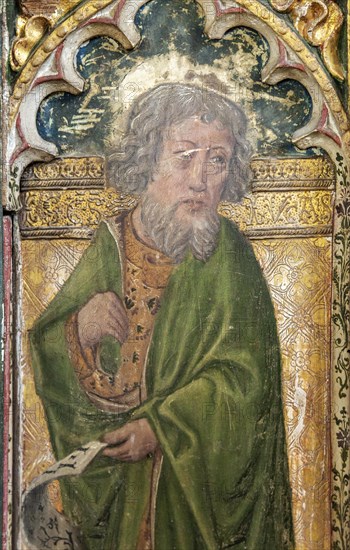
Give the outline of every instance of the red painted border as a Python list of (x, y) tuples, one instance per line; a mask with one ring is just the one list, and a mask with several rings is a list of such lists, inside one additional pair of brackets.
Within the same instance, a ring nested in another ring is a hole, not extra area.
[(100, 23), (117, 26), (123, 9), (125, 7), (126, 1), (127, 0), (120, 0), (117, 6), (116, 5), (116, 10), (113, 16), (111, 17), (99, 17), (99, 16), (89, 19), (82, 24), (81, 27), (84, 27), (89, 25), (93, 23)]
[(220, 0), (214, 0), (214, 4), (217, 17), (218, 16), (219, 16), (232, 13), (242, 13), (246, 12), (246, 9), (236, 6), (238, 7), (232, 7), (226, 8), (222, 7)]
[(4, 368), (3, 391), (3, 417), (4, 421), (3, 438), (3, 507), (2, 530), (2, 548), (6, 549), (8, 541), (7, 537), (8, 521), (9, 517), (8, 510), (9, 470), (9, 448), (10, 426), (11, 414), (10, 416), (11, 394), (11, 307), (12, 283), (12, 219), (7, 215), (3, 220), (3, 287), (4, 291), (3, 302), (3, 310), (4, 314), (3, 323), (3, 364)]
[(16, 123), (16, 128), (21, 141), (21, 145), (15, 150), (11, 157), (10, 161), (10, 165), (12, 165), (19, 156), (22, 153), (30, 147), (24, 135), (21, 124), (21, 115), (20, 112), (17, 116)]
[(340, 148), (341, 146), (341, 140), (339, 136), (329, 128), (328, 124), (329, 120), (329, 110), (326, 104), (324, 102), (323, 106), (320, 119), (318, 123), (317, 130), (318, 131), (322, 134), (326, 135), (326, 136), (331, 138)]
[(279, 55), (279, 67), (285, 67), (294, 68), (299, 70), (303, 72), (306, 72), (305, 66), (302, 63), (292, 62), (287, 59), (287, 51), (285, 46), (282, 41), (278, 38), (277, 41), (278, 41)]
[(45, 82), (59, 80), (63, 80), (64, 78), (61, 59), (63, 47), (64, 47), (64, 43), (61, 43), (57, 48), (55, 52), (55, 57), (56, 73), (36, 78), (31, 87), (31, 90), (35, 88), (38, 85)]

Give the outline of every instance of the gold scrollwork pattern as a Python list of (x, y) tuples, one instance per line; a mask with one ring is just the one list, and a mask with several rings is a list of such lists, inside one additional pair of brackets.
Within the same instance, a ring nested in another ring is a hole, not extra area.
[(293, 498), (293, 512), (296, 546), (297, 550), (325, 550), (330, 548), (330, 452), (329, 443), (330, 371), (330, 327), (329, 323), (331, 298), (331, 238), (307, 239), (264, 241), (256, 241), (253, 246), (263, 268), (274, 303), (280, 339), (283, 362), (283, 383), (290, 475)]
[(320, 47), (322, 56), (326, 66), (332, 75), (340, 80), (344, 80), (344, 71), (339, 59), (338, 50), (338, 42), (344, 18), (343, 14), (337, 3), (331, 0), (270, 0), (272, 7), (279, 11), (289, 13), (296, 28), (302, 37), (312, 45)]
[(299, 192), (281, 192), (277, 194), (265, 193), (257, 193), (247, 197), (238, 205), (227, 203), (221, 205), (220, 212), (227, 217), (235, 221), (242, 231), (253, 236), (256, 231), (260, 234), (264, 231), (271, 236), (275, 230), (289, 230), (292, 234), (313, 228), (315, 233), (331, 232), (332, 208), (332, 194), (328, 191), (301, 191)]
[[(278, 234), (282, 231), (285, 236), (299, 234), (326, 234), (331, 232), (332, 206), (332, 191), (300, 191), (298, 192), (280, 192), (276, 194), (260, 192), (246, 197), (241, 204), (223, 203), (219, 210), (221, 214), (235, 221), (242, 231), (253, 237), (256, 232), (257, 236)], [(122, 197), (113, 189), (104, 190), (65, 190), (61, 192), (44, 190), (30, 191), (23, 194), (23, 208), (21, 214), (21, 228), (23, 235), (31, 236), (36, 230), (49, 231), (63, 229), (62, 235), (66, 235), (66, 230), (80, 229), (85, 227), (96, 228), (102, 218), (117, 214), (121, 209), (133, 207), (136, 199), (130, 196)]]
[(295, 190), (304, 189), (325, 189), (334, 188), (335, 184), (335, 177), (333, 164), (325, 157), (316, 157), (312, 158), (279, 158), (275, 159), (267, 158), (259, 158), (252, 160), (251, 165), (253, 190), (265, 190), (269, 189), (282, 191), (291, 189)]
[(74, 188), (97, 188), (104, 187), (105, 183), (104, 168), (104, 160), (100, 157), (84, 157), (80, 158), (74, 158), (58, 159), (49, 163), (35, 163), (29, 166), (25, 171), (21, 180), (21, 190), (24, 191), (29, 189)]
[[(241, 204), (223, 203), (220, 207), (221, 214), (235, 221), (244, 232), (252, 237), (260, 238), (266, 236), (326, 235), (331, 233), (334, 178), (334, 167), (325, 156), (306, 159), (254, 159), (251, 163), (253, 191)], [(21, 235), (29, 237), (64, 237), (89, 238), (101, 219), (118, 213), (121, 209), (130, 208), (135, 204), (135, 198), (131, 196), (121, 196), (112, 188), (105, 189), (104, 159), (98, 157), (60, 159), (50, 163), (37, 163), (28, 168), (25, 172), (21, 183), (23, 208), (20, 217)]]
[(76, 228), (87, 227), (96, 228), (101, 219), (118, 214), (122, 209), (129, 208), (135, 203), (135, 199), (131, 197), (122, 198), (114, 189), (108, 189), (104, 190), (66, 190), (62, 192), (54, 191), (30, 191), (24, 195), (23, 205), (23, 209), (21, 213), (21, 227), (24, 229), (36, 228), (41, 229), (45, 227), (49, 229), (60, 228)]
[[(23, 489), (27, 488), (30, 481), (45, 470), (54, 460), (44, 412), (41, 402), (36, 393), (30, 359), (28, 331), (56, 294), (77, 264), (83, 252), (88, 245), (88, 241), (77, 241), (62, 240), (58, 242), (45, 240), (41, 241), (26, 241), (22, 243), (22, 252), (23, 270), (22, 274), (23, 302), (22, 308), (24, 323), (21, 367), (22, 377), (26, 381), (22, 388), (23, 394), (23, 416), (22, 420), (23, 430), (22, 448), (23, 456)], [(57, 485), (50, 488), (50, 493), (55, 503), (59, 504), (59, 491)]]
[[(295, 158), (268, 158), (254, 158), (251, 162), (253, 189), (257, 190), (270, 188), (278, 190), (303, 188), (322, 189), (334, 188), (335, 182), (334, 166), (327, 157)], [(78, 158), (71, 158), (57, 159), (48, 163), (33, 163), (24, 171), (21, 181), (21, 190), (44, 188), (69, 188), (82, 186), (87, 187), (103, 187), (105, 183), (104, 158), (100, 157), (84, 157)]]

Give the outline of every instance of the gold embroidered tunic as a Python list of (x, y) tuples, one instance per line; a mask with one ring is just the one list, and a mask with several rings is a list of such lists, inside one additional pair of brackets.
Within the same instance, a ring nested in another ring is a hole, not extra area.
[(147, 245), (138, 238), (132, 224), (132, 212), (122, 220), (121, 232), (124, 254), (123, 270), (124, 274), (124, 294), (123, 298), (129, 324), (129, 331), (127, 340), (121, 345), (121, 361), (116, 375), (102, 371), (99, 360), (99, 345), (83, 349), (80, 344), (78, 334), (77, 318), (78, 314), (73, 315), (67, 324), (66, 333), (73, 365), (80, 383), (90, 398), (97, 405), (106, 410), (126, 410), (140, 404), (146, 397), (145, 386), (143, 381), (148, 349), (151, 339), (154, 321), (161, 304), (162, 295), (174, 266), (173, 262), (165, 255)]

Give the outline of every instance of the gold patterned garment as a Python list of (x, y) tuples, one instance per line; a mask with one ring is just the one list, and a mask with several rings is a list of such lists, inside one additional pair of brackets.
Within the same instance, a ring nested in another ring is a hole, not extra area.
[(98, 346), (83, 349), (79, 343), (77, 320), (77, 312), (72, 316), (66, 326), (66, 336), (72, 362), (80, 383), (90, 398), (97, 404), (105, 408), (106, 401), (117, 404), (124, 410), (138, 405), (146, 398), (143, 380), (144, 371), (155, 318), (160, 308), (162, 295), (174, 266), (172, 262), (167, 256), (143, 243), (137, 236), (133, 227), (131, 213), (122, 220), (121, 229), (122, 248), (125, 254), (125, 259), (123, 263), (124, 287), (124, 302), (129, 324), (129, 333), (128, 338), (121, 347), (121, 363), (115, 376), (102, 370), (99, 363), (99, 351)]

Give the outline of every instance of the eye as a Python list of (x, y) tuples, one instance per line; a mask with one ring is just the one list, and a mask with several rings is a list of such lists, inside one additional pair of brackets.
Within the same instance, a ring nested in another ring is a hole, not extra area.
[(178, 158), (183, 161), (190, 161), (194, 156), (193, 152), (183, 150), (185, 151), (178, 151), (175, 153)]
[(226, 164), (226, 158), (222, 155), (216, 155), (210, 158), (210, 163), (211, 163), (218, 166), (222, 166)]

